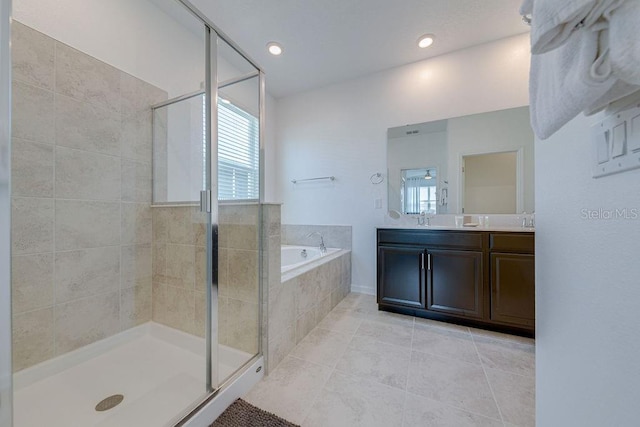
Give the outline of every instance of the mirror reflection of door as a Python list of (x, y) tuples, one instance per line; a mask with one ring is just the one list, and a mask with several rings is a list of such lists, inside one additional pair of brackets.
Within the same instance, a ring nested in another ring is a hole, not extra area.
[(438, 175), (437, 168), (433, 167), (418, 169), (402, 169), (402, 177), (401, 194), (403, 214), (419, 214), (422, 212), (429, 214), (436, 214), (437, 209), (438, 195), (437, 189)]
[(517, 189), (518, 174), (517, 167), (517, 151), (463, 156), (462, 161), (462, 176), (463, 202), (462, 213), (511, 214), (517, 212), (517, 202), (518, 198)]

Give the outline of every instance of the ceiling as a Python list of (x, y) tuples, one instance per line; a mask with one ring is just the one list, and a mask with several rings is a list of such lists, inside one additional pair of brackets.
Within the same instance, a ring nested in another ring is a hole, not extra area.
[[(410, 63), (475, 45), (526, 32), (529, 28), (523, 24), (518, 13), (521, 0), (201, 0), (192, 2), (254, 60), (262, 67), (266, 74), (268, 92), (278, 98)], [(435, 44), (428, 49), (419, 49), (416, 44), (419, 36), (426, 33), (436, 34)], [(266, 43), (276, 41), (282, 44), (285, 52), (279, 58), (266, 53)]]

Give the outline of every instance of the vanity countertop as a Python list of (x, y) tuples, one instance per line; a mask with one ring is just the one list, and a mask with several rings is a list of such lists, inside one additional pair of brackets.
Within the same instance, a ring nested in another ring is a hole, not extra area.
[(480, 227), (481, 226), (472, 227), (465, 226), (461, 227), (432, 225), (428, 226), (416, 225), (378, 225), (376, 229), (396, 229), (419, 230), (435, 230), (458, 231), (474, 231), (497, 232), (513, 232), (534, 233), (536, 228), (528, 227), (506, 226), (498, 226)]

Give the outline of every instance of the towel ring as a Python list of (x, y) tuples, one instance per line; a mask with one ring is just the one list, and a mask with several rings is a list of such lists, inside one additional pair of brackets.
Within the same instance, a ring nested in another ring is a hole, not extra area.
[(379, 172), (378, 172), (371, 175), (370, 180), (372, 183), (372, 184), (376, 185), (381, 183), (385, 180), (384, 179), (383, 175)]

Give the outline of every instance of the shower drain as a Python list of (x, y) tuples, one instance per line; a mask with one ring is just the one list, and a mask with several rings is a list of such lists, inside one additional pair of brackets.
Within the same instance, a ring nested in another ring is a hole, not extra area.
[(95, 411), (105, 411), (109, 410), (113, 408), (119, 404), (124, 400), (124, 396), (120, 394), (115, 394), (104, 399), (98, 403), (95, 407)]

